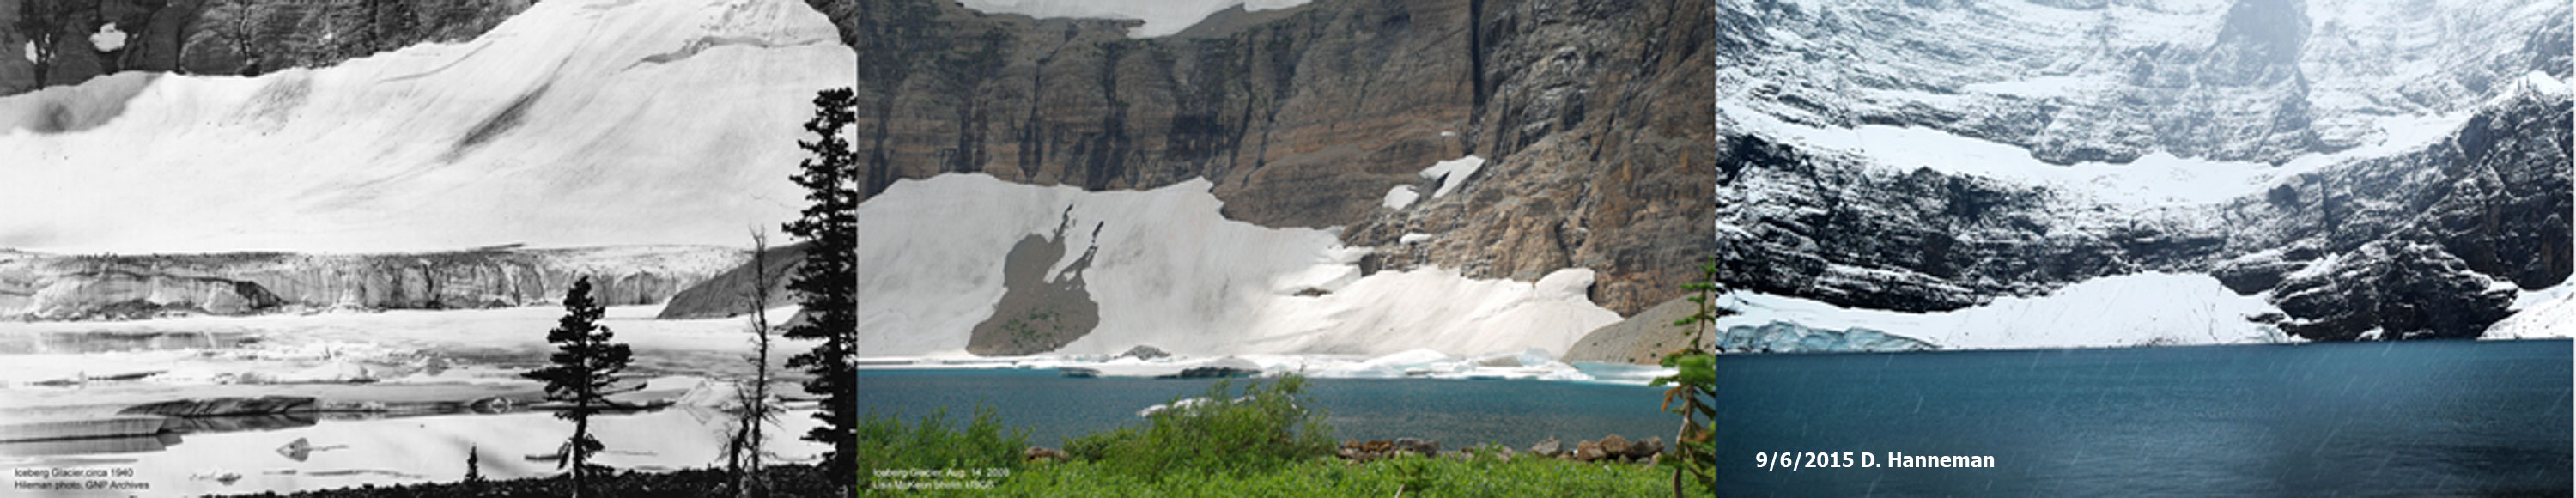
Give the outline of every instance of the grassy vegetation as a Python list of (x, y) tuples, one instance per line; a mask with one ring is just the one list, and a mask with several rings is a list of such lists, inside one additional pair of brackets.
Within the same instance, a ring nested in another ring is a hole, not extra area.
[(1337, 444), (1323, 410), (1300, 405), (1296, 397), (1303, 392), (1305, 378), (1292, 375), (1266, 385), (1256, 380), (1246, 385), (1241, 396), (1231, 394), (1231, 382), (1222, 379), (1193, 401), (1176, 398), (1167, 403), (1167, 409), (1151, 414), (1145, 425), (1124, 427), (1069, 440), (1065, 449), (1076, 458), (1098, 462), (1103, 468), (1150, 481), (1177, 474), (1195, 477), (1210, 474), (1237, 475), (1270, 471), (1296, 461), (1333, 456)]
[[(1282, 496), (1357, 496), (1380, 497), (1399, 496), (1414, 497), (1599, 497), (1661, 496), (1670, 494), (1670, 471), (1650, 465), (1611, 463), (1587, 463), (1525, 456), (1508, 460), (1481, 458), (1468, 461), (1407, 456), (1356, 464), (1329, 458), (1311, 459), (1259, 472), (1168, 475), (1158, 480), (1138, 477), (1098, 462), (1035, 463), (1001, 481), (991, 490), (915, 494), (887, 491), (869, 491), (877, 496), (1035, 496), (1060, 497), (1199, 496), (1277, 497)], [(1689, 491), (1698, 496), (1714, 496), (1709, 489), (1693, 484)]]
[(1004, 472), (1020, 466), (1030, 430), (1023, 428), (1010, 428), (1002, 425), (994, 408), (978, 405), (974, 418), (965, 427), (951, 428), (946, 420), (946, 409), (941, 409), (922, 417), (919, 423), (908, 426), (896, 417), (869, 412), (859, 419), (855, 457), (859, 487), (867, 488), (881, 470), (973, 470), (1000, 469)]
[[(908, 428), (891, 417), (870, 416), (862, 431), (862, 467), (887, 470), (888, 474), (862, 473), (864, 496), (1042, 496), (1046, 497), (1221, 496), (1273, 497), (1278, 496), (1558, 497), (1654, 496), (1671, 494), (1671, 471), (1647, 464), (1591, 463), (1526, 456), (1504, 459), (1491, 448), (1472, 451), (1473, 458), (1404, 456), (1357, 463), (1336, 458), (1333, 428), (1323, 423), (1324, 412), (1297, 403), (1306, 381), (1294, 375), (1270, 383), (1252, 382), (1235, 393), (1230, 382), (1219, 382), (1197, 402), (1177, 398), (1142, 424), (1075, 438), (1065, 445), (1071, 459), (1027, 461), (1020, 453), (1026, 432), (1004, 432), (986, 408), (964, 430), (950, 428), (936, 415)], [(1708, 495), (1708, 488), (1692, 483), (1687, 491)]]

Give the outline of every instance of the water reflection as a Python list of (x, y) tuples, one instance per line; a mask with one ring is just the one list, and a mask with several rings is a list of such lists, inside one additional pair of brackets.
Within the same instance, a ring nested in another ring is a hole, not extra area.
[(163, 432), (152, 435), (120, 437), (72, 439), (33, 441), (0, 442), (0, 456), (27, 457), (116, 454), (162, 451), (181, 442), (182, 438), (178, 432)]
[(234, 332), (45, 332), (0, 334), (0, 355), (41, 354), (73, 354), (230, 348), (258, 344), (261, 338), (253, 334)]
[(172, 417), (164, 426), (167, 430), (184, 433), (207, 432), (227, 432), (282, 429), (311, 426), (317, 424), (319, 417), (314, 412), (299, 413), (208, 417)]

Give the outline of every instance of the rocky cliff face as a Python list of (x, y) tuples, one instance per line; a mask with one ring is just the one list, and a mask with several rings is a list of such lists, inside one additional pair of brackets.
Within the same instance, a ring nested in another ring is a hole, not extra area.
[(255, 253), (193, 255), (58, 255), (0, 251), (0, 318), (58, 320), (143, 318), (169, 312), (232, 315), (325, 308), (392, 309), (441, 309), (507, 307), (557, 302), (577, 278), (590, 277), (595, 299), (606, 305), (654, 304), (749, 258), (741, 251), (727, 248), (674, 246), (579, 249), (497, 249), (418, 254), (338, 255)]
[(2564, 3), (2515, 0), (2481, 0), (2420, 4), (2349, 0), (2233, 0), (2173, 2), (2122, 2), (2095, 0), (1979, 2), (1821, 2), (1728, 0), (1719, 3), (1721, 92), (1748, 91), (1760, 95), (1739, 104), (1786, 120), (1820, 126), (1894, 125), (1922, 127), (2025, 147), (2033, 157), (2059, 165), (2085, 161), (2127, 162), (2160, 150), (2177, 156), (2282, 163), (2302, 154), (2350, 149), (2380, 138), (2379, 116), (2466, 111), (2532, 69), (2569, 68), (2569, 17)]
[[(1346, 227), (1344, 242), (1381, 249), (1371, 269), (1436, 265), (1463, 270), (1470, 277), (1532, 280), (1557, 268), (1588, 267), (1600, 273), (1593, 299), (1623, 313), (1634, 313), (1674, 295), (1691, 259), (1710, 250), (1706, 198), (1714, 152), (1707, 118), (1712, 24), (1701, 1), (1324, 0), (1280, 12), (1225, 12), (1171, 37), (1129, 39), (1123, 22), (982, 14), (945, 1), (863, 0), (845, 30), (860, 55), (858, 144), (871, 195), (896, 180), (977, 171), (1017, 182), (1076, 185), (1091, 190), (1153, 188), (1200, 176), (1212, 180), (1227, 217), (1277, 227)], [(1453, 194), (1393, 209), (1383, 202), (1391, 189), (1437, 183), (1416, 174), (1433, 163), (1469, 154), (1489, 160)]]
[[(253, 0), (0, 0), (0, 45), (9, 48), (0, 59), (0, 97), (47, 87), (78, 84), (97, 76), (124, 71), (171, 72), (198, 74), (256, 75), (288, 68), (328, 66), (344, 60), (426, 42), (449, 42), (470, 39), (529, 6), (529, 0), (447, 0), (274, 2)], [(127, 34), (123, 46), (104, 51), (91, 37), (110, 24)], [(45, 38), (53, 41), (52, 56), (40, 61), (22, 57), (22, 47)]]
[(2041, 295), (2073, 281), (2140, 272), (2210, 273), (2239, 295), (2262, 295), (2282, 313), (2248, 318), (2315, 340), (2475, 337), (2504, 315), (2517, 293), (2563, 284), (2570, 276), (2570, 115), (2567, 5), (2553, 2), (2442, 4), (2439, 14), (2384, 12), (2342, 2), (2243, 0), (2177, 7), (2067, 1), (1963, 6), (1726, 1), (1720, 5), (1718, 224), (1730, 283), (1748, 290), (1871, 309), (1922, 311), (1958, 309), (2001, 297)]

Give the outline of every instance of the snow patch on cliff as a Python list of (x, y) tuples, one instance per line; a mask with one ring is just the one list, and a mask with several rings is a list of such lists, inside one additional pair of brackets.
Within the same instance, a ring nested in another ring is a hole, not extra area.
[(1444, 197), (1456, 190), (1481, 169), (1485, 162), (1483, 158), (1472, 154), (1458, 159), (1440, 161), (1420, 172), (1419, 177), (1440, 182), (1440, 186), (1430, 195), (1434, 199)]
[[(2037, 186), (2127, 209), (2213, 205), (2265, 192), (2283, 180), (2351, 160), (2396, 154), (2440, 141), (2470, 117), (2468, 112), (2434, 115), (2400, 115), (2375, 118), (2379, 141), (2331, 154), (2306, 154), (2278, 166), (2256, 162), (2177, 157), (2167, 152), (2153, 152), (2128, 163), (2084, 162), (2060, 166), (2039, 160), (2026, 148), (1931, 128), (1871, 125), (1849, 128), (1812, 126), (1789, 122), (1730, 100), (1718, 104), (1721, 119), (1745, 130), (1775, 139), (1799, 143), (1812, 149), (1858, 157), (1887, 170), (1911, 171), (1921, 167), (1948, 174), (1977, 176), (2022, 185)], [(1987, 90), (2040, 91), (2072, 83), (2028, 83), (2025, 88), (1991, 88)]]
[(2288, 342), (2287, 338), (2274, 327), (2247, 320), (2254, 315), (2280, 312), (2259, 296), (2238, 296), (2210, 276), (2192, 274), (2142, 273), (2098, 278), (2072, 284), (2045, 296), (2000, 298), (1986, 304), (1952, 311), (1921, 313), (1846, 308), (1808, 299), (1747, 292), (1728, 293), (1720, 302), (1740, 313), (1720, 318), (1717, 327), (1760, 326), (1777, 320), (1820, 329), (1866, 328), (1924, 341), (1946, 349), (1994, 349)]
[(1413, 204), (1421, 196), (1412, 185), (1399, 185), (1390, 188), (1382, 202), (1383, 206), (1390, 209), (1403, 209)]
[(2576, 337), (2576, 282), (2568, 282), (2540, 290), (2521, 293), (2512, 307), (2515, 313), (2489, 327), (2482, 338), (2487, 339), (2527, 339)]
[(1586, 269), (1559, 270), (1535, 282), (1468, 279), (1449, 269), (1427, 268), (1362, 275), (1357, 263), (1369, 250), (1342, 246), (1333, 232), (1301, 228), (1273, 229), (1222, 218), (1209, 181), (1196, 179), (1148, 191), (1087, 192), (1075, 187), (1018, 185), (980, 174), (953, 174), (899, 182), (858, 208), (860, 260), (895, 262), (860, 267), (860, 350), (887, 356), (962, 357), (973, 325), (987, 318), (1003, 292), (1001, 267), (1013, 242), (1032, 234), (1049, 234), (1063, 226), (1067, 255), (1054, 266), (1059, 271), (1084, 256), (1093, 258), (1084, 275), (1088, 293), (1100, 307), (1100, 321), (1094, 331), (1056, 351), (1065, 354), (1113, 354), (1141, 344), (1189, 355), (1268, 353), (1380, 354), (1426, 348), (1456, 355), (1541, 349), (1558, 355), (1587, 331), (1620, 319), (1586, 298), (1594, 274)]
[(1217, 12), (1240, 5), (1247, 11), (1275, 10), (1306, 4), (1310, 0), (961, 0), (962, 4), (969, 8), (990, 13), (1022, 14), (1037, 17), (1133, 19), (1144, 21), (1144, 25), (1132, 29), (1128, 36), (1138, 38), (1165, 36), (1179, 32)]

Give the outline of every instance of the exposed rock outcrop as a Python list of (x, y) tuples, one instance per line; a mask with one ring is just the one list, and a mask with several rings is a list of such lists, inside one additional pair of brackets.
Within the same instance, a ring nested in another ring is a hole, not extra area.
[[(1671, 297), (1688, 277), (1687, 261), (1712, 249), (1705, 202), (1714, 154), (1708, 120), (1712, 21), (1699, 1), (1419, 0), (1392, 2), (1324, 0), (1254, 18), (1204, 24), (1171, 37), (1128, 39), (1125, 22), (981, 14), (946, 1), (860, 0), (853, 44), (860, 55), (858, 145), (870, 195), (899, 179), (976, 171), (1013, 181), (1101, 190), (1151, 188), (1205, 176), (1229, 218), (1271, 226), (1346, 227), (1344, 242), (1381, 248), (1370, 269), (1441, 265), (1477, 278), (1535, 279), (1557, 268), (1586, 267), (1599, 272), (1593, 300), (1628, 315)], [(1416, 173), (1438, 161), (1473, 154), (1489, 161), (1453, 194), (1396, 209), (1381, 202), (1389, 189), (1426, 182)], [(1403, 244), (1408, 232), (1434, 236), (1428, 243)]]
[[(755, 285), (768, 285), (768, 301), (760, 304), (760, 308), (773, 308), (795, 304), (795, 294), (787, 288), (794, 270), (804, 260), (809, 243), (799, 243), (771, 248), (758, 260), (767, 264), (756, 273), (750, 260), (673, 294), (656, 319), (690, 319), (738, 316), (749, 312)], [(755, 275), (767, 276), (767, 282), (755, 282)]]
[[(78, 84), (97, 76), (125, 71), (230, 75), (252, 75), (299, 67), (316, 67), (425, 42), (448, 42), (473, 38), (531, 5), (531, 0), (447, 0), (279, 2), (255, 0), (108, 0), (93, 2), (59, 0), (0, 0), (0, 46), (7, 46), (9, 56), (0, 57), (0, 97), (47, 87)], [(32, 10), (54, 30), (54, 57), (42, 65), (18, 55), (39, 33), (21, 32), (19, 20)], [(124, 46), (111, 51), (99, 50), (90, 37), (108, 23), (129, 34)], [(28, 3), (38, 3), (43, 9), (21, 10)]]
[[(1698, 328), (1678, 327), (1673, 323), (1697, 312), (1697, 304), (1689, 301), (1686, 297), (1669, 300), (1623, 320), (1591, 331), (1570, 348), (1561, 360), (1569, 363), (1581, 361), (1612, 363), (1655, 364), (1666, 354), (1681, 350), (1691, 341), (1690, 335)], [(1703, 346), (1714, 346), (1715, 337), (1703, 337)]]
[(1142, 360), (1150, 360), (1172, 356), (1170, 354), (1158, 348), (1146, 345), (1139, 345), (1112, 358), (1136, 358)]
[(1098, 250), (1096, 246), (1086, 248), (1083, 256), (1060, 270), (1051, 268), (1068, 252), (1066, 230), (1073, 228), (1069, 207), (1066, 216), (1050, 236), (1030, 235), (1018, 241), (1004, 261), (1004, 293), (995, 304), (991, 315), (972, 328), (966, 350), (971, 354), (988, 356), (1024, 355), (1055, 350), (1090, 333), (1099, 323), (1100, 305), (1091, 299), (1083, 276)]
[(312, 255), (277, 253), (242, 253), (187, 255), (61, 255), (0, 251), (0, 317), (46, 320), (140, 318), (168, 312), (232, 315), (317, 308), (432, 309), (511, 307), (556, 302), (578, 277), (591, 277), (594, 298), (607, 305), (654, 304), (747, 258), (739, 250), (719, 247), (665, 246), (580, 249), (532, 249), (496, 248), (440, 253), (356, 255)]

